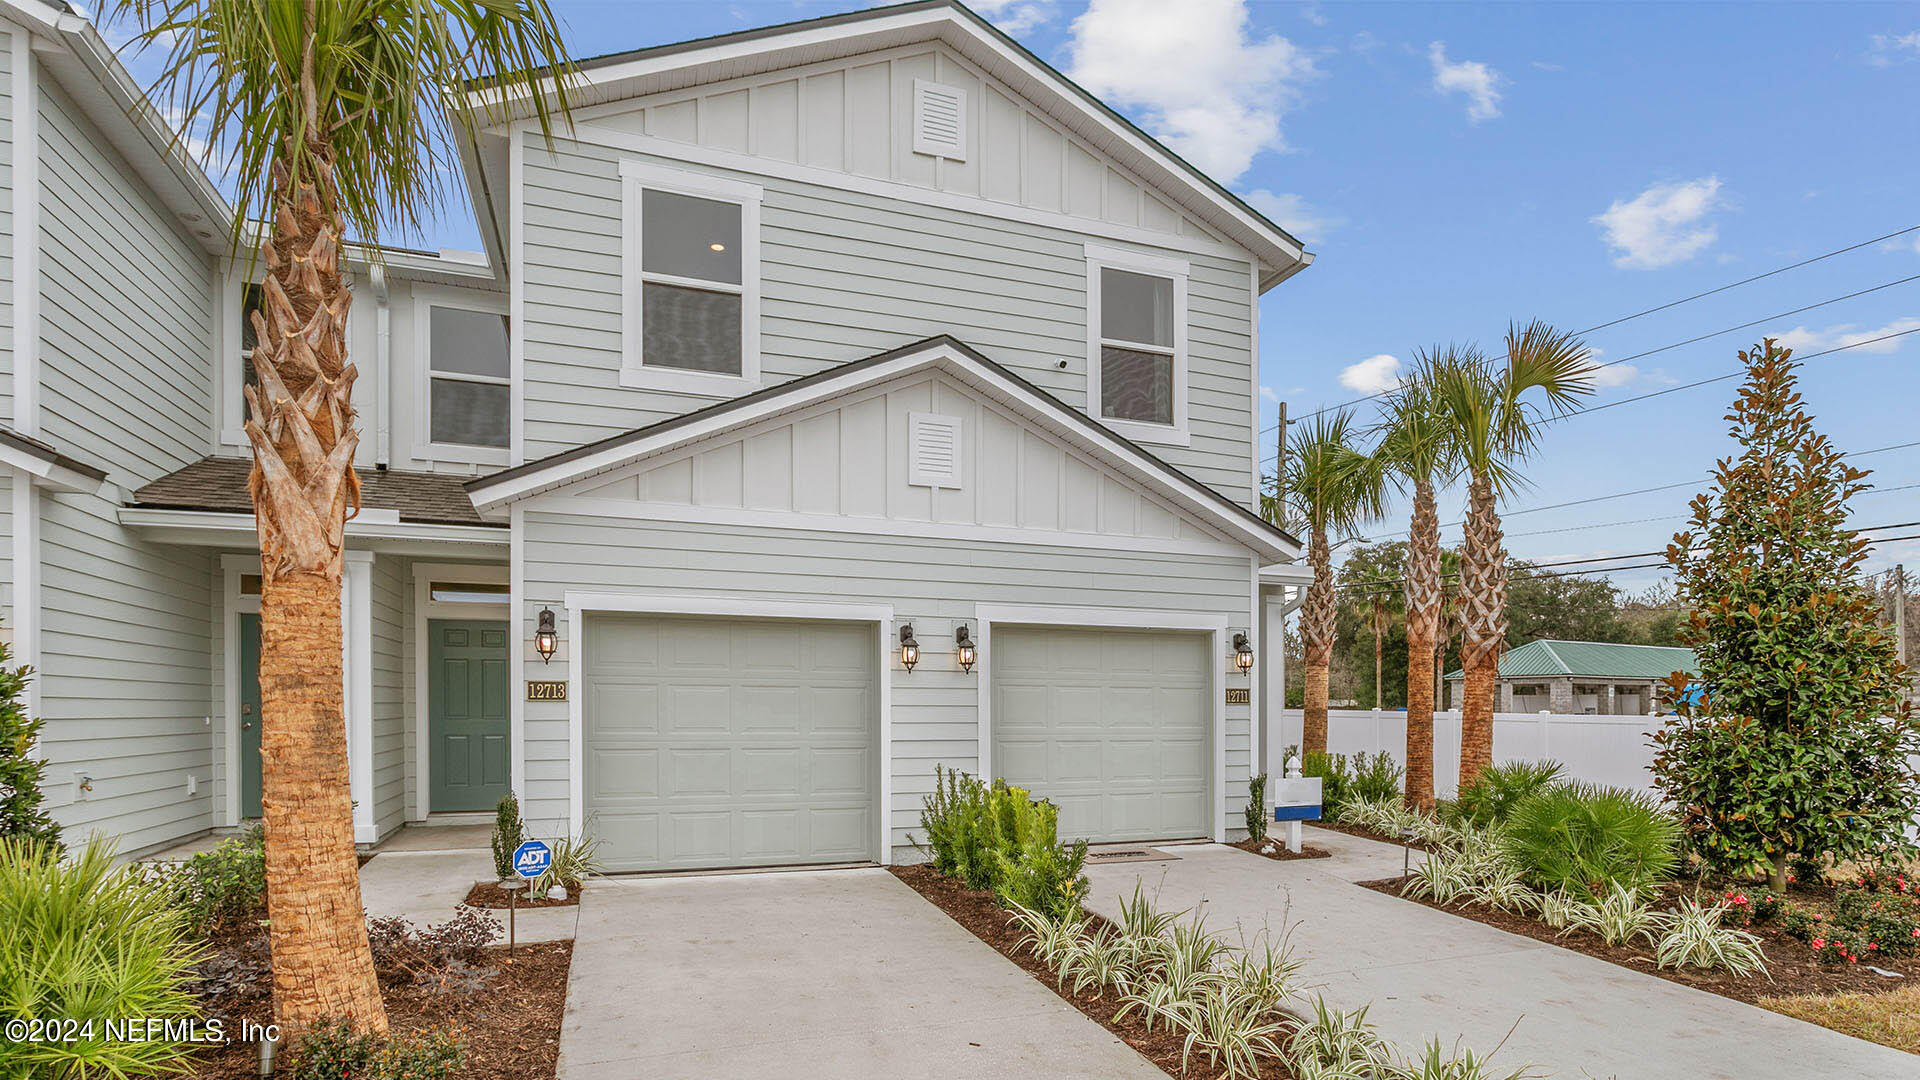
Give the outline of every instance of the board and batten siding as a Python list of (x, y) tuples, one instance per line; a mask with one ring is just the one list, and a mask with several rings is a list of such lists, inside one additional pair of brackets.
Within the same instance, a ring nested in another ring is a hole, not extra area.
[[(1250, 601), (1250, 564), (1247, 556), (1159, 553), (1023, 543), (969, 543), (950, 539), (636, 520), (531, 509), (523, 513), (521, 635), (531, 641), (538, 610), (547, 605), (562, 613), (568, 590), (747, 597), (784, 601), (889, 604), (898, 623), (912, 622), (928, 662), (909, 674), (891, 662), (882, 674), (891, 680), (892, 800), (887, 810), (894, 859), (911, 860), (922, 798), (933, 790), (935, 763), (970, 772), (979, 769), (978, 675), (959, 672), (940, 653), (949, 652), (957, 624), (975, 624), (977, 604), (1013, 604), (1208, 614), (1244, 630)], [(527, 702), (524, 706), (525, 771), (523, 812), (537, 835), (565, 833), (568, 813), (568, 713), (566, 704)], [(1250, 743), (1248, 707), (1227, 707), (1225, 799), (1230, 825), (1246, 798)], [(548, 665), (529, 651), (522, 676), (530, 680), (564, 677), (571, 644), (562, 614), (560, 651)], [(1215, 658), (1223, 672), (1231, 661)]]
[[(117, 837), (123, 854), (203, 831), (214, 823), (210, 721), (215, 709), (206, 669), (213, 642), (212, 554), (205, 549), (150, 543), (121, 528), (113, 501), (96, 495), (42, 493), (42, 590), (41, 695), (53, 812), (72, 838), (97, 829)], [(212, 426), (209, 385), (213, 300), (211, 263), (137, 183), (134, 174), (57, 85), (43, 78), (38, 87), (42, 184), (42, 431), (48, 441), (107, 471), (109, 483), (123, 492), (204, 456)], [(93, 778), (90, 793), (78, 790), (81, 775)]]
[[(774, 176), (730, 171), (577, 140), (558, 139), (551, 154), (537, 136), (525, 135), (522, 349), (523, 458), (528, 461), (712, 404), (720, 398), (621, 387), (622, 193), (619, 164), (628, 159), (761, 185), (760, 382), (770, 386), (935, 335), (949, 334), (1014, 370), (1074, 409), (1086, 409), (1088, 303), (1086, 242), (1116, 243), (1078, 232)], [(1249, 261), (1184, 251), (1189, 264), (1189, 446), (1149, 446), (1161, 458), (1244, 505), (1250, 501), (1253, 285)]]

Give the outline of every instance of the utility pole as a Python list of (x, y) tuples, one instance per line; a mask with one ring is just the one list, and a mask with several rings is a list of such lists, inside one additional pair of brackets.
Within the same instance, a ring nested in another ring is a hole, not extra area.
[(1286, 506), (1287, 488), (1288, 406), (1284, 400), (1278, 403), (1275, 497), (1276, 514), (1279, 519), (1277, 523), (1283, 528), (1287, 528), (1288, 516)]
[(1906, 588), (1903, 564), (1896, 564), (1893, 573), (1894, 590), (1893, 595), (1893, 618), (1894, 632), (1898, 660), (1904, 665), (1908, 660), (1907, 635), (1905, 615), (1905, 598)]
[(1373, 606), (1373, 625), (1376, 647), (1376, 696), (1374, 711), (1380, 711), (1383, 707), (1383, 630), (1384, 618), (1383, 599), (1381, 593), (1375, 593), (1372, 600)]

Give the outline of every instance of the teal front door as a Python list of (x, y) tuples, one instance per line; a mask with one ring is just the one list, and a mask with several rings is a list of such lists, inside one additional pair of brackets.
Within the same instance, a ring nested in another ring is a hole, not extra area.
[(240, 755), (241, 768), (240, 785), (241, 812), (244, 818), (255, 819), (262, 817), (261, 696), (259, 677), (261, 642), (260, 616), (256, 614), (239, 614), (238, 619), (239, 649)]
[(510, 789), (509, 758), (508, 640), (506, 622), (481, 620), (433, 620), (429, 622), (429, 743), (430, 811), (438, 812), (491, 810)]

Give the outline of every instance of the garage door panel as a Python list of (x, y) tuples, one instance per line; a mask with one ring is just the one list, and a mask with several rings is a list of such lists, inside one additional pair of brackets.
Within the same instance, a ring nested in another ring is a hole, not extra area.
[[(611, 870), (645, 870), (849, 861), (874, 858), (877, 770), (877, 658), (871, 627), (842, 624), (640, 616), (591, 616), (587, 623), (583, 692), (587, 810), (604, 840)], [(624, 644), (654, 651), (659, 663), (637, 662), (619, 650)]]
[(1206, 836), (1211, 832), (1210, 789), (1213, 714), (1210, 634), (997, 626), (992, 631), (991, 717), (994, 775), (1052, 801), (1061, 809), (1061, 836), (1106, 841), (1132, 841)]

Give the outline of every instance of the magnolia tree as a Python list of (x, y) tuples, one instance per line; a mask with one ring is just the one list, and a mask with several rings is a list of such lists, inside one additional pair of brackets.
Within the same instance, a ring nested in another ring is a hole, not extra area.
[(1676, 535), (1666, 555), (1676, 571), (1679, 597), (1692, 611), (1680, 638), (1697, 653), (1698, 686), (1677, 673), (1669, 684), (1678, 718), (1656, 734), (1656, 782), (1678, 810), (1694, 850), (1714, 868), (1737, 871), (1764, 864), (1779, 889), (1790, 857), (1876, 858), (1903, 844), (1920, 806), (1920, 736), (1901, 691), (1904, 673), (1860, 569), (1868, 545), (1846, 527), (1846, 502), (1865, 488), (1866, 473), (1847, 464), (1803, 408), (1790, 351), (1770, 340), (1741, 355), (1747, 378), (1727, 418), (1741, 452), (1718, 463), (1711, 490), (1693, 499), (1689, 530)]

